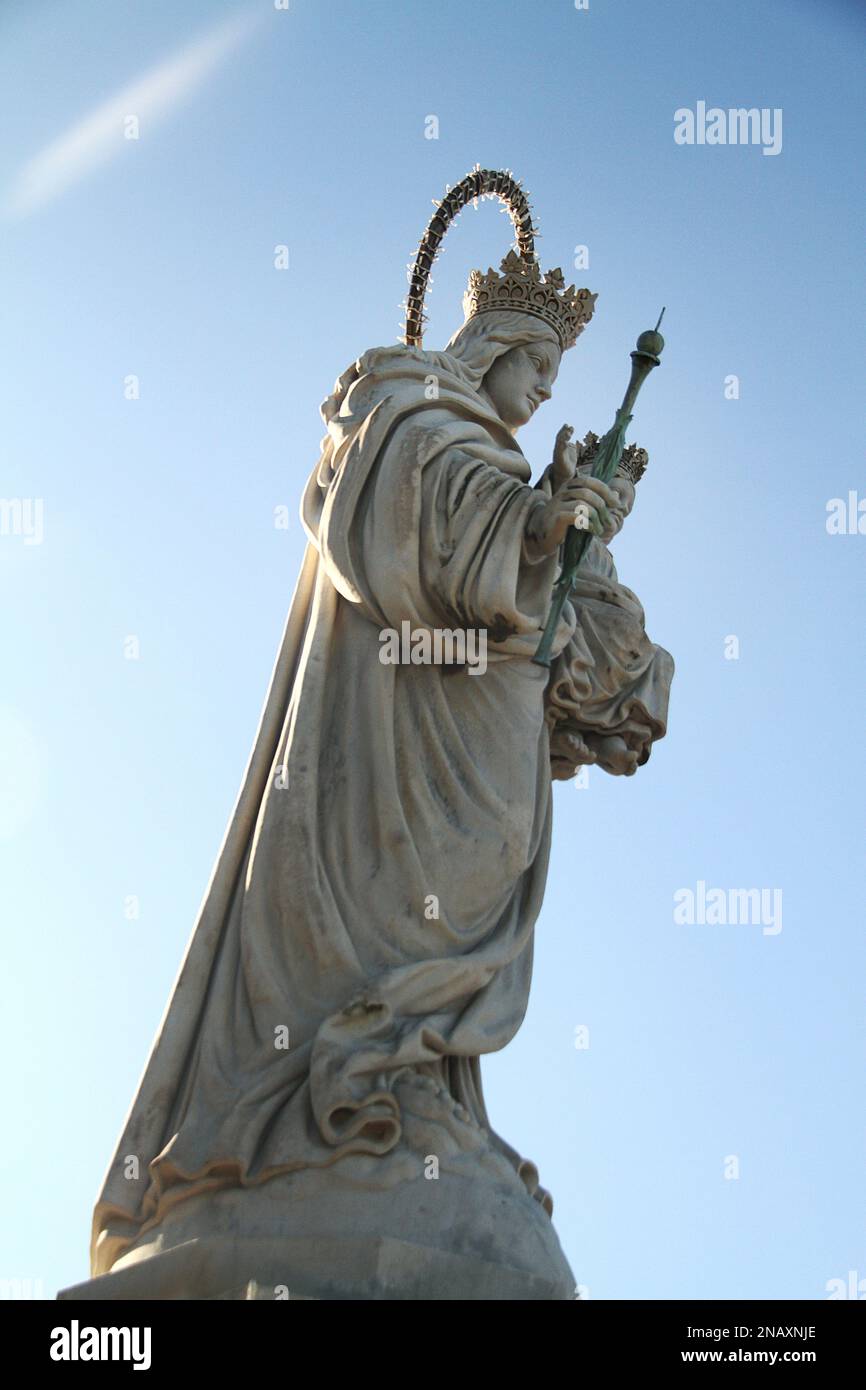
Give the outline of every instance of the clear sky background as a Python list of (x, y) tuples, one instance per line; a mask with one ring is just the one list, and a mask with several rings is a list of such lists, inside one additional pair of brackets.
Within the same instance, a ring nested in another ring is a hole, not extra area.
[[(599, 294), (596, 317), (564, 361), (552, 400), (519, 438), (537, 474), (548, 461), (559, 424), (604, 432), (626, 385), (634, 340), (666, 304), (664, 362), (645, 385), (630, 436), (650, 449), (651, 464), (615, 553), (621, 577), (645, 602), (648, 630), (677, 660), (668, 735), (635, 777), (556, 785), (554, 843), (528, 1016), (515, 1042), (482, 1066), (493, 1125), (540, 1168), (564, 1251), (590, 1298), (826, 1298), (829, 1279), (866, 1278), (864, 1227), (863, 534), (827, 534), (827, 502), (866, 494), (863, 460), (862, 8), (832, 0), (612, 3), (374, 0), (292, 0), (288, 10), (216, 0), (4, 3), (0, 23), (3, 498), (43, 499), (43, 540), (0, 535), (3, 978), (2, 1279), (41, 1279), (45, 1296), (86, 1276), (91, 1209), (171, 987), (246, 763), (303, 550), (297, 503), (324, 430), (317, 406), (356, 355), (399, 337), (406, 267), (436, 199), (475, 165), (509, 168), (526, 183), (541, 228), (540, 257)], [(434, 273), (425, 346), (441, 347), (461, 321), (460, 299), (470, 267), (497, 264), (511, 243), (509, 220), (489, 201), (462, 214)], [(783, 109), (782, 151), (675, 144), (673, 112), (697, 105)], [(697, 886), (782, 890), (782, 928), (675, 924), (673, 895)], [(575, 246), (589, 247), (589, 269), (573, 270)], [(123, 138), (126, 115), (139, 115), (139, 139)], [(274, 269), (276, 245), (289, 247), (289, 269)], [(289, 530), (273, 526), (279, 505), (292, 512)], [(124, 398), (128, 375), (139, 377), (140, 399)], [(141, 642), (138, 661), (123, 657), (129, 635)]]

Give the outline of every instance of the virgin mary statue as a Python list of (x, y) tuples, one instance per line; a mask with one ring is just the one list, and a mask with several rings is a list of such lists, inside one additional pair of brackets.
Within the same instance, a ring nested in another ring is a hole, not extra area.
[[(515, 434), (550, 395), (560, 362), (592, 314), (595, 297), (538, 268), (520, 187), (508, 176), (476, 171), (441, 204), (420, 251), (405, 343), (368, 350), (341, 376), (321, 409), (328, 430), (300, 506), (307, 548), (245, 777), (186, 955), (94, 1212), (91, 1281), (64, 1292), (63, 1298), (572, 1298), (575, 1282), (551, 1224), (552, 1203), (534, 1168), (492, 1129), (482, 1094), (480, 1058), (512, 1040), (528, 1006), (535, 921), (542, 905), (551, 835), (551, 780), (594, 760), (609, 772), (634, 772), (664, 732), (672, 659), (647, 639), (637, 598), (619, 585), (606, 546), (634, 496), (630, 481), (611, 487), (584, 474), (568, 427), (559, 432), (553, 463), (537, 487)], [(473, 272), (464, 305), (466, 320), (441, 353), (421, 348), (418, 296), (438, 240), (463, 198), (488, 192), (507, 201), (519, 235), (500, 272)], [(579, 601), (563, 608), (551, 672), (532, 661), (548, 611), (562, 543), (577, 515), (594, 532)]]

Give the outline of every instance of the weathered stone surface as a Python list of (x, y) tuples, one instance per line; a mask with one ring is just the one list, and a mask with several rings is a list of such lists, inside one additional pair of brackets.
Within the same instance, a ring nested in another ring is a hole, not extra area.
[[(307, 1171), (276, 1178), (253, 1189), (234, 1188), (193, 1196), (175, 1206), (101, 1277), (63, 1292), (64, 1298), (211, 1298), (235, 1295), (251, 1281), (286, 1295), (322, 1298), (572, 1298), (575, 1282), (546, 1211), (504, 1156), (480, 1150), (469, 1158), (451, 1158), (434, 1178), (426, 1178), (420, 1164), (411, 1178), (399, 1177), (393, 1160), (359, 1156), (343, 1160), (325, 1175)], [(451, 1259), (456, 1262), (446, 1284), (440, 1284)]]
[[(63, 1301), (94, 1300), (210, 1299), (215, 1300), (294, 1301), (347, 1300), (428, 1301), (560, 1300), (574, 1297), (574, 1289), (503, 1264), (496, 1264), (384, 1237), (372, 1242), (301, 1239), (278, 1244), (259, 1241), (226, 1243), (214, 1238), (196, 1241), (62, 1291), (57, 1297)], [(269, 1276), (249, 1278), (245, 1272), (263, 1265), (284, 1272), (290, 1283), (276, 1282)]]

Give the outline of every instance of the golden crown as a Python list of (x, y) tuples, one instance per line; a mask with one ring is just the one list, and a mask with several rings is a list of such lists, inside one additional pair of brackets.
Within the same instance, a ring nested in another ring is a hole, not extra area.
[[(649, 460), (648, 450), (636, 444), (631, 444), (624, 447), (616, 472), (619, 476), (625, 476), (635, 487), (646, 471)], [(580, 455), (580, 468), (584, 469), (592, 465), (601, 442), (600, 437), (592, 431), (588, 431), (583, 439)]]
[(489, 268), (488, 273), (472, 270), (464, 300), (465, 321), (481, 313), (496, 309), (520, 310), (543, 320), (555, 330), (563, 351), (572, 346), (594, 312), (597, 295), (585, 289), (566, 288), (561, 268), (542, 273), (535, 254), (534, 237), (536, 230), (525, 191), (509, 171), (486, 170), (477, 165), (458, 185), (447, 191), (426, 228), (409, 271), (410, 290), (405, 305), (406, 313), (403, 342), (421, 348), (425, 321), (424, 300), (431, 269), (449, 225), (468, 202), (496, 196), (509, 213), (515, 232), (517, 250), (511, 249), (501, 264), (502, 275)]
[(586, 289), (576, 290), (574, 285), (566, 288), (561, 268), (552, 269), (543, 274), (537, 262), (525, 260), (511, 249), (501, 263), (502, 275), (489, 268), (486, 274), (474, 269), (470, 274), (468, 287), (463, 299), (464, 316), (467, 321), (478, 314), (495, 310), (517, 310), (531, 314), (549, 324), (557, 333), (563, 351), (573, 346), (593, 314), (597, 296)]

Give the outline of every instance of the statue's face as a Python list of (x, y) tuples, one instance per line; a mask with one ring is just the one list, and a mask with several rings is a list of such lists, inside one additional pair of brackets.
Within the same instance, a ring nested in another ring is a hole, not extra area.
[(497, 358), (483, 380), (481, 390), (491, 402), (500, 418), (513, 430), (528, 422), (541, 403), (550, 398), (561, 360), (561, 352), (558, 342), (552, 338), (516, 346)]

